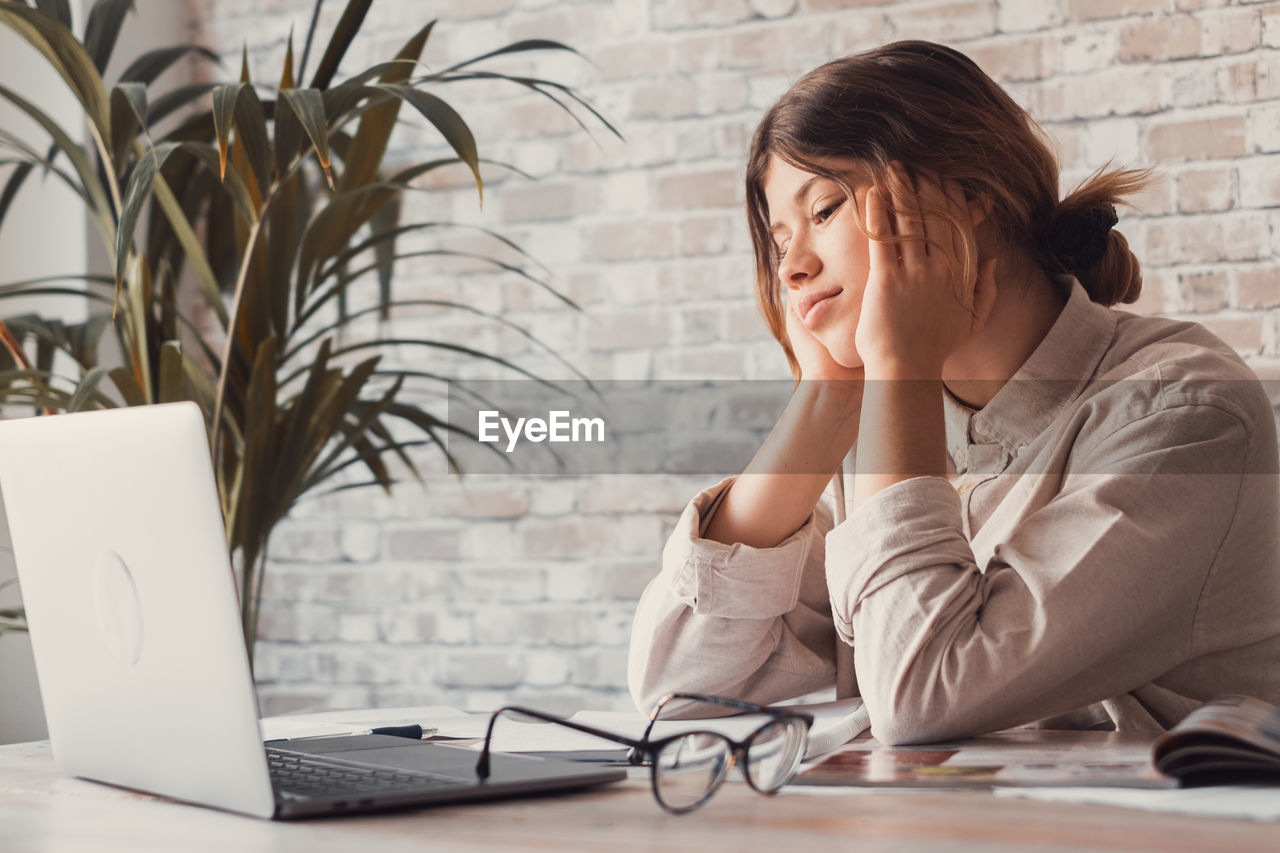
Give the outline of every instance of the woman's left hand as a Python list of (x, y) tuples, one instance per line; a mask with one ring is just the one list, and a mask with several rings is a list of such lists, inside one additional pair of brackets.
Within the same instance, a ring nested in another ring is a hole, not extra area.
[(892, 178), (914, 188), (915, 211), (894, 211), (889, 206), (889, 194), (877, 185), (866, 192), (866, 227), (877, 236), (895, 235), (919, 238), (900, 242), (870, 241), (870, 272), (862, 303), (856, 338), (869, 377), (889, 373), (901, 378), (940, 379), (944, 360), (957, 348), (983, 330), (995, 301), (994, 258), (981, 262), (972, 281), (961, 281), (966, 242), (977, 257), (973, 234), (977, 218), (958, 183), (943, 180), (931, 173), (909, 173), (898, 167)]

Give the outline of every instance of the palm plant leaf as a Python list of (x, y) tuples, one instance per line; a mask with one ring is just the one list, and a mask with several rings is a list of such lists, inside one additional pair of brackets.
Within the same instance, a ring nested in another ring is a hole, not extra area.
[(203, 83), (186, 84), (167, 91), (151, 100), (147, 117), (150, 124), (154, 125), (159, 123), (169, 116), (200, 99), (220, 84), (207, 82)]
[[(97, 387), (100, 383), (110, 372), (109, 368), (100, 365), (94, 367), (87, 372), (77, 387), (67, 406), (67, 412), (73, 412), (80, 411), (94, 398)], [(96, 395), (98, 401), (109, 401), (109, 399), (101, 395)]]
[(305, 38), (303, 51), (299, 66), (298, 73), (300, 77), (305, 77), (305, 73), (321, 10), (324, 0), (316, 0), (310, 20), (307, 33)]
[[(34, 168), (34, 164), (28, 160), (22, 159), (11, 173), (0, 193), (0, 224), (1, 226), (13, 201), (24, 182)], [(14, 161), (6, 161), (7, 164)]]
[[(127, 150), (139, 130), (147, 134), (147, 116), (148, 112), (146, 86), (137, 81), (120, 83), (112, 87), (110, 95), (111, 113), (111, 136), (112, 150), (120, 152)], [(126, 164), (122, 160), (119, 164), (122, 168)]]
[(109, 136), (109, 108), (105, 88), (97, 66), (86, 49), (63, 23), (36, 10), (12, 3), (0, 4), (0, 23), (9, 27), (44, 56), (65, 81), (84, 109), (91, 123), (91, 127), (104, 147)]
[(99, 73), (104, 72), (116, 45), (125, 15), (134, 8), (134, 0), (97, 0), (91, 9), (86, 23), (84, 41), (85, 47)]
[(309, 138), (331, 189), (334, 185), (330, 164), (329, 147), (323, 97), (318, 89), (310, 88), (304, 89), (294, 88), (281, 91), (280, 95), (296, 117), (299, 124)]
[(36, 8), (59, 21), (65, 26), (69, 28), (72, 26), (72, 21), (69, 0), (36, 0)]
[(545, 39), (525, 39), (457, 63), (442, 70), (440, 74), (446, 74), (500, 56), (522, 52), (548, 50), (557, 50), (566, 51), (582, 57), (581, 53), (572, 47), (558, 41)]
[[(326, 89), (332, 80), (340, 63), (360, 28), (373, 0), (350, 0), (338, 22), (328, 45), (320, 61), (315, 75), (311, 83), (311, 87), (318, 90)], [(319, 3), (315, 12), (319, 13)]]
[(378, 88), (404, 100), (416, 109), (436, 127), (457, 154), (471, 168), (481, 200), (483, 199), (483, 186), (474, 136), (461, 116), (447, 102), (432, 94), (403, 84), (379, 84)]
[[(361, 114), (360, 122), (344, 161), (346, 167), (338, 188), (339, 191), (348, 191), (352, 188), (367, 183), (375, 177), (384, 156), (389, 138), (398, 116), (400, 100), (389, 100)], [(409, 63), (418, 61), (434, 26), (434, 20), (421, 29), (402, 47), (393, 63), (380, 76), (381, 84), (393, 84), (407, 81), (414, 66)]]
[(133, 60), (120, 75), (120, 82), (138, 82), (149, 85), (179, 60), (189, 55), (195, 55), (219, 65), (221, 61), (217, 54), (205, 47), (196, 45), (178, 45), (150, 51)]
[[(57, 122), (38, 106), (7, 87), (0, 85), (0, 96), (7, 100), (38, 124), (49, 134), (57, 151), (67, 156), (80, 182), (79, 194), (87, 198), (90, 210), (101, 225), (113, 215), (106, 194), (86, 153)], [(16, 191), (21, 182), (16, 175), (11, 178), (9, 183)], [(0, 203), (0, 224), (8, 204)], [(42, 159), (51, 163), (53, 153)]]

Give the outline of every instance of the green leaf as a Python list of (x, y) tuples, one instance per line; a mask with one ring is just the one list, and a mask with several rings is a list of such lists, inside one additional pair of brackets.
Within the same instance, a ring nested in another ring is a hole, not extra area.
[(115, 268), (117, 292), (118, 296), (125, 279), (125, 270), (136, 225), (144, 205), (151, 195), (153, 182), (164, 162), (180, 146), (175, 143), (161, 143), (146, 151), (135, 166), (124, 195), (121, 218), (117, 233)]
[(236, 103), (245, 84), (236, 83), (220, 85), (214, 89), (212, 99), (212, 113), (219, 157), (219, 179), (225, 178), (227, 155), (234, 118)]
[(298, 71), (299, 78), (305, 77), (305, 73), (319, 17), (324, 0), (316, 0), (313, 10), (304, 44), (303, 52)]
[(267, 188), (271, 183), (271, 164), (273, 156), (269, 137), (267, 132), (265, 110), (252, 85), (245, 85), (235, 105), (235, 128), (251, 170), (260, 188)]
[[(140, 128), (145, 135), (147, 131), (147, 116), (148, 112), (146, 86), (139, 82), (124, 82), (113, 87), (110, 94), (112, 134), (111, 138), (112, 150), (118, 152), (126, 151)], [(126, 163), (122, 157), (119, 166), (123, 167)]]
[(86, 111), (91, 122), (105, 145), (109, 139), (109, 105), (104, 83), (94, 61), (67, 27), (56, 20), (32, 9), (11, 3), (0, 4), (0, 24), (8, 26), (45, 57), (64, 80)]
[(470, 168), (474, 176), (481, 201), (483, 200), (483, 186), (474, 136), (460, 115), (448, 104), (437, 96), (408, 86), (396, 84), (383, 84), (378, 87), (394, 94), (414, 107), (438, 129), (456, 153)]
[(135, 375), (128, 369), (121, 367), (117, 367), (109, 370), (109, 377), (124, 400), (127, 406), (136, 406), (143, 405), (147, 402), (142, 390), (138, 385)]
[(330, 166), (330, 156), (322, 93), (315, 88), (303, 89), (295, 89), (281, 90), (280, 95), (292, 111), (311, 141), (331, 190), (335, 187)]
[(77, 182), (71, 175), (53, 163), (51, 159), (44, 156), (4, 129), (0, 127), (0, 143), (22, 155), (24, 159), (33, 164), (42, 166), (45, 174), (52, 175), (61, 181), (85, 202), (88, 207), (93, 203), (82, 185)]
[(195, 55), (220, 65), (221, 61), (217, 54), (205, 47), (196, 45), (177, 45), (147, 52), (132, 61), (119, 78), (121, 82), (140, 82), (148, 85), (152, 83), (176, 62), (188, 55)]
[(385, 320), (389, 318), (389, 310), (386, 306), (392, 300), (391, 289), (396, 258), (394, 239), (375, 239), (387, 234), (394, 235), (397, 231), (401, 212), (400, 195), (396, 195), (378, 209), (370, 220), (370, 230), (374, 238), (375, 265), (379, 284), (379, 318)]
[[(110, 204), (96, 172), (84, 150), (67, 132), (42, 109), (6, 86), (0, 85), (0, 96), (10, 102), (49, 133), (57, 150), (67, 156), (79, 179), (82, 187), (81, 196), (87, 198), (90, 211), (98, 220), (100, 227), (105, 227), (112, 218)], [(0, 222), (3, 218), (4, 204), (0, 201)]]
[(84, 45), (100, 74), (104, 71), (115, 48), (125, 15), (134, 8), (134, 0), (97, 0), (89, 14), (85, 28)]
[(575, 49), (558, 41), (543, 39), (529, 39), (516, 42), (506, 46), (472, 58), (448, 67), (439, 73), (444, 74), (499, 56), (513, 53), (542, 50), (557, 50), (566, 51), (582, 57), (581, 53)]
[(152, 189), (154, 197), (164, 213), (186, 254), (186, 258), (196, 275), (208, 305), (214, 312), (223, 329), (227, 328), (228, 316), (217, 280), (190, 223), (163, 176), (157, 173), (154, 178)]
[[(382, 162), (390, 135), (395, 125), (400, 105), (400, 100), (391, 100), (363, 114), (345, 162), (345, 167), (339, 189), (343, 191), (365, 184), (376, 176)], [(404, 46), (396, 56), (396, 60), (418, 60), (434, 25), (434, 20), (417, 32)], [(384, 84), (402, 83), (408, 79), (414, 65), (403, 62), (396, 62), (381, 75), (380, 82)]]
[(183, 363), (184, 359), (180, 343), (176, 341), (167, 341), (161, 346), (160, 357), (160, 378), (157, 402), (161, 403), (181, 401), (187, 399), (187, 395), (183, 393), (183, 383), (185, 376), (185, 372)]
[(327, 324), (322, 324), (302, 340), (292, 343), (282, 359), (282, 363), (287, 364), (297, 357), (318, 340), (334, 335), (339, 330), (341, 325), (367, 315), (397, 308), (430, 307), (461, 311), (482, 317), (513, 331), (550, 356), (594, 390), (591, 380), (551, 347), (522, 326), (498, 314), (485, 311), (469, 304), (452, 300), (423, 299), (419, 300), (396, 300), (363, 309), (350, 314), (346, 319)]
[(321, 90), (328, 88), (342, 59), (361, 26), (372, 0), (350, 0), (339, 21), (317, 68), (317, 72), (311, 83), (311, 88)]
[(382, 182), (331, 197), (326, 205), (314, 217), (307, 227), (299, 248), (294, 295), (296, 313), (301, 313), (305, 301), (311, 289), (313, 275), (324, 261), (342, 248), (373, 214), (399, 187)]
[(147, 118), (149, 124), (153, 125), (157, 124), (167, 117), (202, 97), (220, 84), (212, 83), (197, 83), (179, 86), (162, 94), (151, 101)]
[(36, 0), (36, 8), (59, 21), (69, 29), (72, 25), (72, 18), (69, 0)]
[(22, 185), (34, 167), (30, 161), (25, 160), (16, 165), (0, 194), (0, 225), (2, 225), (6, 215)]
[[(66, 412), (75, 412), (83, 410), (95, 393), (96, 388), (103, 378), (107, 376), (111, 369), (101, 366), (96, 366), (87, 372), (84, 377), (76, 388), (75, 392), (66, 408)], [(99, 401), (104, 398), (98, 395)]]
[(620, 140), (625, 139), (619, 130), (613, 125), (589, 102), (570, 87), (553, 81), (482, 71), (472, 71), (462, 74), (451, 74), (446, 76), (430, 75), (423, 79), (429, 81), (438, 79), (442, 82), (455, 82), (471, 80), (504, 80), (522, 85), (546, 97), (562, 109), (586, 132), (590, 135), (590, 130), (571, 108), (548, 90), (557, 90), (586, 110)]

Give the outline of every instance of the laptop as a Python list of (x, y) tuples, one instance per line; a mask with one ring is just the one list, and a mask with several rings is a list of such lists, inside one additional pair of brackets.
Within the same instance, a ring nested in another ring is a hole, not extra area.
[(27, 616), (52, 750), (61, 773), (233, 812), (279, 819), (511, 796), (580, 788), (625, 778), (625, 768), (495, 753), (490, 776), (481, 782), (475, 772), (477, 750), (386, 735), (349, 736), (263, 744), (260, 733), (255, 691), (243, 642), (237, 599), (201, 410), (192, 402), (0, 421), (0, 493)]

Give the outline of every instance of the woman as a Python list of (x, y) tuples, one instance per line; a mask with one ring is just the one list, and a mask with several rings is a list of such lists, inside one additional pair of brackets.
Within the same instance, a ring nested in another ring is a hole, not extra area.
[[(838, 696), (862, 695), (882, 743), (929, 742), (1022, 725), (1159, 733), (1207, 699), (1239, 692), (1280, 704), (1280, 558), (1277, 438), (1270, 403), (1253, 374), (1229, 347), (1196, 324), (1135, 316), (1108, 307), (1137, 299), (1140, 269), (1116, 225), (1114, 206), (1146, 181), (1142, 171), (1101, 171), (1060, 201), (1057, 162), (1032, 120), (967, 57), (941, 45), (906, 41), (829, 63), (806, 75), (765, 115), (754, 136), (747, 168), (748, 213), (756, 257), (759, 301), (800, 382), (774, 430), (744, 473), (696, 496), (664, 549), (663, 568), (642, 596), (633, 631), (629, 678), (636, 704), (647, 710), (665, 691), (686, 690), (771, 702), (834, 686)], [(841, 465), (848, 456), (856, 472), (847, 501)]]

